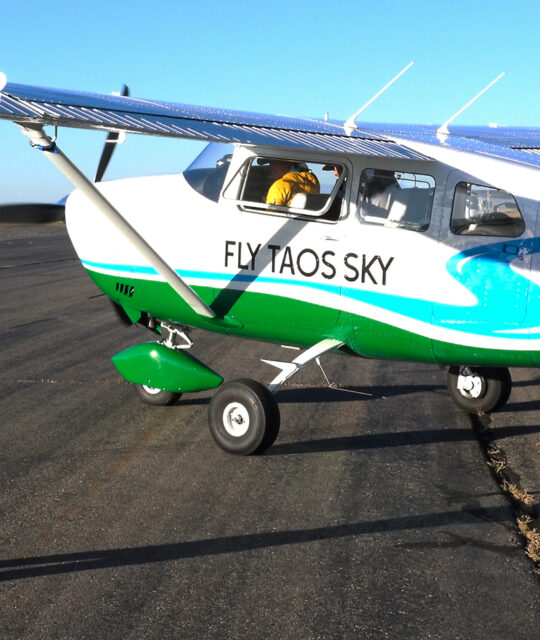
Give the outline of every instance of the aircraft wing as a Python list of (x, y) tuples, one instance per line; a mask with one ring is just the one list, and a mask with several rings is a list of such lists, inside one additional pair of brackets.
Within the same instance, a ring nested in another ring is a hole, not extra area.
[[(450, 126), (448, 135), (440, 135), (437, 125), (406, 125), (392, 124), (358, 123), (359, 129), (368, 131), (374, 135), (385, 135), (387, 139), (400, 143), (408, 148), (424, 149), (429, 157), (434, 158), (438, 155), (436, 149), (442, 148), (479, 154), (540, 168), (540, 127), (515, 127), (491, 125), (487, 126)], [(425, 145), (429, 145), (433, 149), (427, 152)]]
[(437, 153), (431, 154), (429, 150), (441, 146), (500, 158), (540, 168), (540, 127), (467, 127), (451, 126), (447, 137), (437, 135), (437, 125), (409, 125), (358, 123), (356, 129), (346, 129), (343, 122), (253, 113), (120, 96), (72, 91), (9, 83), (2, 88), (0, 82), (0, 119), (8, 119), (20, 124), (28, 123), (182, 138), (206, 141), (252, 144), (292, 148), (303, 148), (358, 155), (415, 159), (432, 159)]
[(390, 157), (424, 159), (424, 155), (397, 144), (380, 132), (352, 131), (349, 136), (341, 123), (315, 119), (274, 116), (246, 112), (187, 105), (111, 95), (78, 92), (7, 83), (0, 92), (0, 117), (22, 124), (29, 123), (108, 131), (115, 131), (199, 140), (313, 149), (332, 152)]

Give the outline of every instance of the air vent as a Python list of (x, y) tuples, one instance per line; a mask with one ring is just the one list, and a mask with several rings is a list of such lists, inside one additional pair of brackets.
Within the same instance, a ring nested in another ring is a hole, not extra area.
[(123, 295), (130, 297), (132, 297), (134, 293), (134, 286), (124, 283), (117, 282), (116, 285), (116, 291)]

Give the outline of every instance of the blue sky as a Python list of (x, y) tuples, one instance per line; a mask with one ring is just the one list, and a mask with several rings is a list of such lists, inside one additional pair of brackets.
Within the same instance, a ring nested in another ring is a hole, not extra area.
[[(461, 124), (503, 124), (540, 126), (540, 46), (539, 42), (540, 4), (537, 0), (469, 0), (349, 1), (269, 2), (205, 0), (201, 2), (117, 0), (87, 2), (28, 0), (20, 4), (1, 0), (0, 68), (12, 82), (108, 93), (127, 83), (133, 96), (270, 113), (323, 117), (327, 110), (333, 119), (349, 117), (413, 58), (417, 64), (362, 115), (362, 119), (380, 122), (443, 122), (503, 70), (508, 74), (457, 121)], [(11, 123), (0, 121), (0, 202), (54, 201), (72, 189), (69, 184), (38, 152), (31, 150), (23, 137)], [(132, 136), (117, 149), (106, 178), (182, 171), (202, 147), (199, 143)], [(94, 175), (105, 134), (62, 129), (58, 144), (90, 177)]]

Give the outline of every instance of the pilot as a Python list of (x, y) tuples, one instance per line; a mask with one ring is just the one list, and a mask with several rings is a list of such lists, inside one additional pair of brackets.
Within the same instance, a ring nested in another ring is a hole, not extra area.
[(266, 198), (266, 203), (283, 206), (289, 206), (294, 196), (299, 193), (318, 194), (320, 190), (319, 182), (315, 174), (310, 171), (306, 165), (298, 165), (292, 161), (282, 160), (270, 160), (269, 165), (270, 174), (271, 178), (274, 182), (269, 189)]

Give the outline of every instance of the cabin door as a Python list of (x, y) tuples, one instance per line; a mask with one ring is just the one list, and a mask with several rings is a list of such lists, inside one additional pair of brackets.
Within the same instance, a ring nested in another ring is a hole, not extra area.
[(433, 321), (435, 333), (434, 349), (436, 356), (444, 355), (447, 349), (443, 343), (457, 343), (490, 348), (490, 338), (512, 337), (512, 332), (519, 328), (525, 320), (529, 287), (528, 273), (530, 269), (530, 231), (514, 197), (508, 192), (472, 182), (457, 171), (453, 171), (448, 178), (445, 199), (445, 204), (439, 239), (440, 257), (445, 262), (441, 285), (448, 294), (445, 302), (436, 302), (433, 307)]

